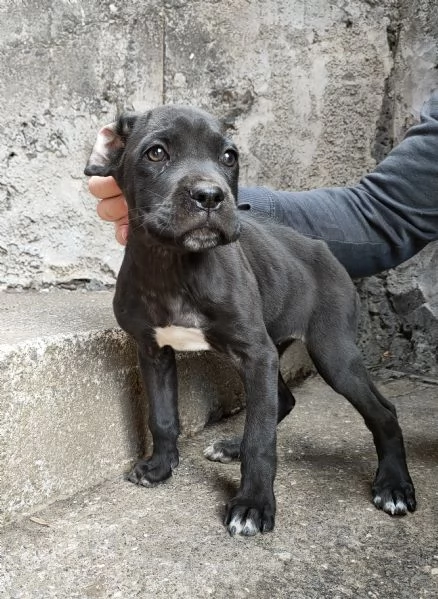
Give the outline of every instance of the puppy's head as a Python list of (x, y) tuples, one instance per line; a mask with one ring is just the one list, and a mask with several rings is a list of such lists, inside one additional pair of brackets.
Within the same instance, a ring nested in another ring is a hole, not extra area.
[(85, 170), (86, 175), (114, 176), (125, 195), (129, 208), (130, 236), (141, 236), (146, 243), (164, 245), (188, 251), (200, 251), (235, 241), (239, 234), (239, 222), (236, 206), (238, 175), (238, 152), (233, 143), (223, 135), (219, 123), (210, 115), (198, 109), (180, 106), (164, 106), (141, 115), (127, 114), (121, 116), (118, 121), (99, 131), (96, 142)]

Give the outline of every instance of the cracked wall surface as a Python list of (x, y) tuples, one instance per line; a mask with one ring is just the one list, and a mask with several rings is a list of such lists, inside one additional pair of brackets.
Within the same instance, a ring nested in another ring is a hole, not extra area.
[[(82, 171), (98, 127), (111, 121), (120, 108), (142, 110), (167, 102), (185, 102), (198, 105), (226, 118), (242, 153), (242, 182), (291, 189), (354, 183), (390, 150), (418, 115), (421, 104), (433, 85), (438, 83), (437, 58), (438, 12), (435, 0), (383, 0), (277, 0), (248, 2), (244, 0), (177, 0), (129, 2), (102, 0), (0, 1), (0, 135), (0, 287), (88, 286), (113, 285), (123, 252), (114, 240), (112, 227), (98, 220)], [(413, 262), (413, 271), (420, 263), (425, 279), (437, 263)]]

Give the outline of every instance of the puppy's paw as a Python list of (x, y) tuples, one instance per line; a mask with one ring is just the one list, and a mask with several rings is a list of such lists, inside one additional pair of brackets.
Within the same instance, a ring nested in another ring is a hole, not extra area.
[(411, 480), (398, 480), (394, 477), (380, 477), (376, 478), (372, 488), (373, 502), (376, 507), (393, 516), (403, 516), (409, 512), (414, 512), (416, 508), (415, 490)]
[(135, 484), (147, 487), (155, 486), (159, 483), (164, 481), (170, 477), (173, 469), (177, 467), (178, 463), (178, 456), (174, 456), (173, 458), (153, 455), (151, 458), (139, 460), (127, 477), (129, 481)]
[(224, 522), (230, 535), (253, 536), (260, 532), (265, 533), (273, 530), (275, 521), (275, 500), (269, 501), (255, 501), (255, 500), (236, 497), (227, 505)]
[(239, 459), (240, 453), (241, 440), (240, 436), (235, 438), (227, 439), (216, 441), (205, 449), (203, 453), (208, 460), (226, 463)]

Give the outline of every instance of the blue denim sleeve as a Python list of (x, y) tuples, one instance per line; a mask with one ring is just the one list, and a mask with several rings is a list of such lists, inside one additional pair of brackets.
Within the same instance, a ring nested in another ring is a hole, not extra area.
[(410, 129), (404, 139), (376, 168), (373, 172), (364, 176), (357, 186), (341, 188), (325, 188), (301, 192), (280, 192), (260, 187), (239, 189), (239, 208), (266, 213), (307, 236), (325, 240), (334, 254), (345, 267), (352, 277), (368, 276), (396, 266), (414, 255), (428, 243), (438, 239), (438, 90), (425, 105), (421, 115), (421, 122)]

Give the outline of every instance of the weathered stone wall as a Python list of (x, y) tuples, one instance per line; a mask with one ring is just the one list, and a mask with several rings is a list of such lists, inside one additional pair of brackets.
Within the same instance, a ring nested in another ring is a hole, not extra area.
[(359, 288), (363, 305), (360, 333), (360, 342), (370, 365), (381, 365), (410, 372), (420, 371), (432, 377), (438, 378), (438, 244), (434, 243), (424, 249), (418, 256), (386, 274), (360, 281)]
[[(189, 102), (228, 117), (243, 155), (242, 177), (245, 183), (297, 189), (354, 182), (382, 158), (413, 120), (432, 85), (438, 82), (436, 47), (438, 20), (435, 0), (381, 0), (273, 0), (265, 1), (229, 0), (174, 0), (137, 2), (61, 0), (0, 0), (0, 286), (40, 287), (51, 284), (73, 285), (90, 280), (105, 284), (114, 283), (122, 251), (115, 243), (111, 226), (102, 224), (95, 214), (94, 203), (87, 192), (82, 170), (97, 127), (111, 120), (119, 108), (145, 109), (165, 102)], [(405, 281), (430, 281), (436, 269), (436, 253), (431, 260), (422, 259), (401, 272)], [(397, 290), (397, 271), (376, 288)], [(407, 315), (390, 312), (397, 331)], [(378, 329), (386, 352), (391, 342), (387, 331)], [(382, 347), (374, 341), (367, 344), (371, 356), (377, 355)], [(436, 303), (437, 284), (429, 288), (430, 304)]]

